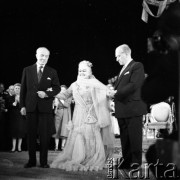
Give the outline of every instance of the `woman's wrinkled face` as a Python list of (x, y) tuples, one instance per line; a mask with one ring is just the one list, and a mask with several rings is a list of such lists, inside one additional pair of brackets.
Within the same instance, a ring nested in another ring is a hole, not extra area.
[(79, 67), (78, 72), (78, 76), (83, 79), (89, 79), (91, 77), (92, 73), (92, 71), (90, 67), (84, 64), (80, 64)]

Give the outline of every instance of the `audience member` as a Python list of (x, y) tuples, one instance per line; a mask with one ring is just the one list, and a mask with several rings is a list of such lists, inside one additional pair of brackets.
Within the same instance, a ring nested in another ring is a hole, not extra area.
[[(70, 120), (71, 122), (71, 107), (70, 105), (72, 101), (72, 97), (64, 101), (65, 100), (60, 100), (59, 102), (57, 98), (55, 98), (55, 101), (58, 101), (55, 111), (55, 120), (56, 134), (52, 136), (55, 138), (55, 151), (57, 151), (59, 146), (59, 137), (61, 140), (61, 149), (63, 149), (65, 145), (67, 137), (68, 137), (69, 130), (67, 129), (67, 125)], [(64, 85), (61, 85), (61, 93), (65, 92), (67, 89), (68, 88)]]
[(15, 152), (17, 146), (17, 151), (20, 152), (22, 151), (22, 140), (25, 136), (26, 132), (26, 121), (25, 117), (21, 115), (20, 110), (20, 93), (21, 85), (18, 83), (17, 82), (14, 86), (14, 91), (15, 95), (12, 96), (11, 102), (9, 102), (9, 109), (8, 109), (10, 120), (10, 134), (12, 138), (12, 147), (11, 152)]

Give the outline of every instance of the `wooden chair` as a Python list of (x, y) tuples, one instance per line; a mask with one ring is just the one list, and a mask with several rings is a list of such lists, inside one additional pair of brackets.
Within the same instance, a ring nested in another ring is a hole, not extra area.
[(169, 104), (164, 102), (160, 102), (160, 103), (152, 105), (150, 108), (150, 113), (146, 114), (145, 117), (145, 121), (144, 125), (145, 131), (145, 136), (147, 140), (148, 136), (148, 130), (153, 130), (153, 137), (155, 140), (156, 136), (156, 132), (161, 129), (167, 129), (169, 134), (170, 133), (173, 131), (173, 124), (175, 120), (175, 107), (174, 103)]

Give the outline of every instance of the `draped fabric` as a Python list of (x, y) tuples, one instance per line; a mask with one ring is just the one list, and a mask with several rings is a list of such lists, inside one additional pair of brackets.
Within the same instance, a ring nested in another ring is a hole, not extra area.
[(56, 168), (65, 169), (69, 171), (74, 170), (74, 171), (79, 170), (87, 171), (88, 170), (99, 170), (103, 169), (105, 164), (106, 158), (106, 153), (104, 147), (105, 144), (108, 148), (106, 149), (113, 149), (114, 142), (114, 138), (111, 126), (110, 112), (109, 111), (107, 93), (107, 87), (97, 80), (96, 78), (83, 80), (84, 79), (79, 79), (71, 85), (65, 93), (61, 93), (56, 96), (60, 99), (65, 99), (73, 95), (75, 101), (75, 105), (72, 123), (70, 123), (68, 127), (70, 131), (64, 151), (57, 156), (51, 165), (52, 168)]
[(114, 137), (113, 133), (111, 120), (110, 113), (110, 102), (107, 96), (107, 93), (109, 89), (102, 83), (95, 78), (91, 78), (93, 79), (78, 79), (77, 81), (78, 85), (83, 86), (83, 85), (86, 86), (91, 87), (91, 94), (98, 121), (99, 127), (100, 125), (103, 141), (104, 145), (106, 145), (109, 147), (113, 147), (114, 145)]
[[(165, 0), (161, 1), (157, 0), (143, 0), (142, 6), (143, 6), (142, 16), (141, 19), (145, 22), (147, 23), (148, 21), (148, 14), (156, 18), (160, 17), (163, 12), (167, 7), (170, 3), (173, 3), (177, 0)], [(157, 15), (154, 15), (150, 9), (148, 5), (148, 4), (150, 5), (157, 6), (158, 8)]]

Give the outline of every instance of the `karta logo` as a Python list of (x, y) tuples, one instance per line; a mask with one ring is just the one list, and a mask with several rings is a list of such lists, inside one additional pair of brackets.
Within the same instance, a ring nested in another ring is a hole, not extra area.
[(154, 173), (154, 175), (152, 175), (151, 176), (155, 176), (155, 178), (169, 179), (174, 178), (179, 178), (178, 174), (178, 170), (176, 165), (174, 163), (170, 163), (164, 164), (158, 161), (160, 160), (158, 158), (156, 164), (150, 163), (151, 164), (145, 163), (142, 165), (137, 164), (139, 163), (133, 163), (129, 169), (121, 169), (121, 166), (124, 161), (124, 159), (122, 158), (118, 159), (114, 158), (109, 158), (108, 161), (107, 165), (108, 171), (107, 177), (111, 179), (134, 179), (150, 179), (150, 175), (151, 174), (153, 173), (151, 171), (155, 172)]

